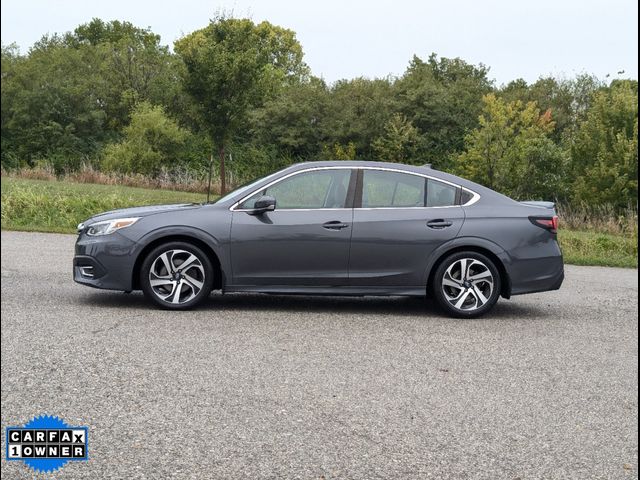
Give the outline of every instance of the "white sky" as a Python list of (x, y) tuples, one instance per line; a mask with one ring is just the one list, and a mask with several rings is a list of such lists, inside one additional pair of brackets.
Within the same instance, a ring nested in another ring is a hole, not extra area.
[(638, 78), (638, 3), (634, 0), (424, 0), (367, 1), (325, 0), (312, 2), (301, 0), (238, 0), (232, 1), (158, 0), (1, 0), (1, 37), (3, 45), (16, 42), (24, 53), (42, 34), (68, 31), (96, 16), (104, 20), (127, 20), (140, 27), (149, 27), (161, 36), (163, 43), (170, 44), (184, 34), (205, 26), (218, 9), (233, 10), (235, 17), (249, 16), (255, 21), (265, 20), (295, 30), (305, 52), (305, 59), (315, 74), (329, 81), (360, 76), (373, 77), (403, 74), (413, 53), (425, 59), (433, 52), (446, 57), (458, 57), (475, 64), (482, 62), (490, 67), (490, 76), (500, 84), (521, 77), (530, 82), (543, 75), (570, 76), (584, 72), (604, 76)]

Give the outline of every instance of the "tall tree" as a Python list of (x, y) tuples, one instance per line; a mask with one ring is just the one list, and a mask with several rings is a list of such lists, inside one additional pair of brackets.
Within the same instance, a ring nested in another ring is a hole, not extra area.
[(492, 91), (492, 82), (487, 78), (488, 68), (481, 64), (476, 66), (459, 59), (438, 58), (433, 53), (426, 62), (415, 55), (405, 74), (393, 85), (399, 111), (420, 131), (421, 140), (418, 150), (419, 155), (440, 168), (449, 168), (451, 155), (462, 150), (466, 133), (477, 126), (478, 117), (482, 108), (482, 96)]
[(329, 142), (345, 144), (352, 142), (361, 158), (371, 159), (375, 154), (373, 145), (376, 139), (385, 133), (385, 127), (396, 107), (392, 91), (392, 81), (386, 78), (378, 79), (355, 78), (351, 80), (340, 80), (331, 87), (330, 108), (330, 117), (327, 122), (329, 126)]
[(621, 209), (637, 203), (638, 187), (638, 82), (629, 81), (614, 81), (609, 88), (603, 89), (595, 94), (590, 108), (586, 113), (586, 117), (579, 127), (571, 149), (572, 165), (572, 176), (575, 180), (574, 185), (574, 202), (607, 203)]
[(535, 102), (524, 103), (520, 101), (506, 102), (492, 93), (483, 98), (484, 107), (479, 119), (479, 126), (465, 137), (466, 151), (457, 157), (457, 170), (462, 174), (489, 187), (516, 198), (529, 199), (555, 199), (563, 196), (563, 174), (566, 162), (562, 150), (550, 140), (549, 136), (554, 127), (550, 111), (541, 113)]
[(524, 103), (535, 102), (542, 111), (550, 111), (555, 123), (554, 131), (550, 133), (550, 138), (556, 143), (568, 141), (575, 132), (575, 128), (589, 107), (593, 93), (603, 86), (596, 77), (584, 74), (571, 79), (559, 79), (551, 77), (542, 77), (529, 86), (524, 80), (520, 79), (510, 82), (499, 90), (498, 95), (508, 102), (520, 100)]
[(246, 122), (250, 107), (257, 106), (287, 83), (298, 81), (307, 74), (308, 70), (302, 59), (303, 55), (301, 47), (292, 31), (264, 22), (256, 25), (251, 20), (230, 18), (219, 16), (211, 21), (209, 25), (186, 36), (175, 42), (175, 50), (182, 58), (186, 67), (184, 79), (185, 88), (198, 104), (201, 119), (213, 142), (217, 146), (220, 163), (221, 187), (223, 194), (226, 189), (225, 168), (225, 147), (231, 138)]
[(138, 102), (145, 101), (164, 106), (176, 115), (186, 108), (185, 99), (181, 97), (180, 70), (183, 66), (179, 59), (170, 53), (168, 47), (160, 44), (160, 36), (147, 28), (139, 28), (128, 22), (113, 21), (105, 22), (99, 19), (94, 19), (90, 22), (79, 26), (72, 33), (64, 34), (64, 44), (71, 48), (91, 51), (96, 59), (96, 70), (93, 80), (102, 107), (106, 112), (109, 128), (120, 131), (129, 121), (129, 114)]
[(6, 46), (2, 44), (1, 53), (1, 87), (0, 106), (1, 112), (0, 116), (1, 148), (1, 158), (2, 166), (7, 167), (18, 167), (20, 163), (14, 152), (14, 146), (9, 123), (16, 107), (15, 102), (15, 97), (19, 93), (21, 86), (15, 82), (15, 78), (19, 63), (24, 61), (24, 57), (20, 56), (18, 47), (15, 43)]
[(250, 127), (246, 141), (256, 145), (273, 145), (283, 155), (306, 158), (317, 156), (321, 150), (323, 145), (332, 139), (330, 121), (332, 114), (329, 89), (324, 81), (316, 77), (311, 77), (306, 81), (293, 83), (284, 87), (279, 94), (265, 101), (263, 106), (252, 110), (250, 114)]
[(42, 42), (30, 51), (28, 57), (15, 63), (11, 75), (3, 79), (3, 110), (5, 99), (9, 100), (10, 112), (3, 111), (3, 134), (10, 138), (9, 147), (22, 164), (32, 165), (37, 161), (48, 158), (59, 171), (79, 165), (81, 161), (96, 152), (106, 138), (104, 125), (105, 116), (96, 93), (94, 70), (96, 66), (95, 59), (90, 51), (70, 49), (56, 41)]
[(77, 168), (81, 161), (95, 161), (105, 143), (118, 139), (124, 127), (129, 123), (130, 113), (137, 103), (145, 101), (164, 106), (171, 112), (189, 112), (190, 98), (181, 91), (179, 72), (183, 63), (164, 46), (159, 43), (160, 37), (147, 29), (138, 28), (127, 22), (105, 22), (95, 19), (64, 35), (47, 35), (34, 44), (27, 56), (18, 56), (15, 50), (3, 48), (2, 113), (2, 165), (32, 164), (44, 159), (58, 170)]

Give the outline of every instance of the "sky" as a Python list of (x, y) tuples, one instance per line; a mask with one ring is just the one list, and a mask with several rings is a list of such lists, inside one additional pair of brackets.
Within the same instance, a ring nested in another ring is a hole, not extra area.
[(3, 46), (15, 42), (23, 53), (44, 34), (69, 31), (95, 17), (105, 20), (127, 20), (140, 27), (149, 27), (161, 36), (162, 43), (170, 45), (183, 35), (205, 26), (217, 11), (223, 10), (237, 17), (248, 17), (257, 22), (264, 20), (294, 30), (305, 51), (305, 60), (315, 74), (330, 82), (362, 76), (371, 78), (403, 74), (414, 54), (425, 59), (433, 52), (445, 57), (459, 57), (473, 64), (482, 63), (490, 68), (489, 75), (499, 86), (517, 78), (532, 82), (541, 76), (571, 77), (581, 73), (594, 74), (600, 78), (638, 78), (638, 3), (634, 0), (426, 0), (365, 1), (331, 0), (314, 1), (294, 0), (257, 0), (213, 1), (179, 0), (1, 0), (1, 38)]

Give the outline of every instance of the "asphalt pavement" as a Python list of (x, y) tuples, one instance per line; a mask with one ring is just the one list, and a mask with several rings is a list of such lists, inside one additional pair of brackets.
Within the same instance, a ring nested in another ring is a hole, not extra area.
[(75, 284), (71, 277), (74, 235), (1, 232), (2, 478), (33, 478), (33, 473), (21, 462), (5, 461), (5, 427), (23, 424), (38, 414), (58, 415), (71, 425), (89, 426), (89, 462), (69, 462), (54, 478), (235, 478), (368, 479), (379, 478), (488, 479), (622, 479), (638, 477), (638, 270), (567, 266), (565, 283), (560, 291), (503, 299), (488, 316), (471, 321), (443, 317), (431, 302), (407, 298), (298, 297), (214, 294), (196, 311), (176, 313), (153, 309), (139, 293), (127, 294), (95, 290)]

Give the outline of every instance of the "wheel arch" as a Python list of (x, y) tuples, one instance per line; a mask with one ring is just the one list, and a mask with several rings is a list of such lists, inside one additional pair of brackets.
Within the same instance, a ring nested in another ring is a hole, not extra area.
[(426, 280), (427, 294), (429, 296), (435, 273), (440, 265), (449, 255), (464, 251), (469, 251), (482, 254), (489, 258), (495, 265), (499, 272), (501, 283), (501, 296), (508, 299), (511, 295), (511, 279), (505, 264), (505, 260), (509, 257), (498, 245), (479, 239), (467, 240), (466, 242), (461, 237), (455, 241), (440, 248), (433, 254), (429, 262), (426, 274)]
[(131, 280), (133, 290), (138, 290), (141, 288), (140, 283), (140, 271), (145, 258), (153, 249), (163, 244), (171, 242), (184, 242), (192, 244), (202, 250), (207, 256), (213, 265), (215, 272), (213, 289), (222, 289), (225, 283), (224, 272), (221, 266), (219, 257), (211, 245), (199, 237), (185, 233), (178, 234), (174, 233), (168, 233), (164, 235), (156, 236), (146, 244), (138, 254), (134, 263)]

